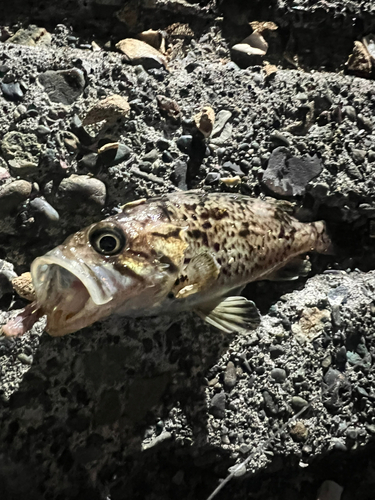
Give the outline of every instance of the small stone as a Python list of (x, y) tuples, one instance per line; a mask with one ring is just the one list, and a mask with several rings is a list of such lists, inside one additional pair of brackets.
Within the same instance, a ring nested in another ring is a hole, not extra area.
[(176, 122), (179, 122), (181, 118), (181, 110), (179, 106), (176, 101), (163, 95), (157, 95), (156, 97), (160, 113), (163, 117), (171, 119)]
[(366, 156), (366, 152), (365, 150), (357, 149), (353, 149), (351, 154), (353, 159), (356, 164), (360, 164), (364, 161)]
[(239, 452), (244, 455), (248, 454), (251, 449), (251, 446), (244, 443), (245, 444), (241, 444), (238, 449)]
[(289, 140), (281, 133), (277, 131), (274, 131), (270, 136), (270, 141), (274, 144), (280, 146), (284, 146), (289, 147), (290, 145)]
[(169, 163), (173, 162), (173, 158), (174, 159), (172, 155), (169, 151), (164, 151), (162, 155), (162, 161), (165, 163)]
[(155, 30), (149, 29), (149, 30), (141, 32), (138, 36), (141, 41), (145, 42), (159, 51), (159, 50), (163, 51), (163, 46), (165, 45), (164, 40), (163, 32), (160, 30)]
[[(268, 44), (261, 33), (258, 31), (256, 31), (246, 38), (240, 43), (234, 45), (231, 50), (232, 58), (235, 62), (240, 63), (238, 62), (244, 63), (245, 61), (245, 66), (249, 66), (251, 64), (255, 64), (260, 62), (262, 57), (267, 53), (268, 48)], [(245, 60), (244, 55), (248, 57)]]
[(303, 398), (298, 396), (293, 396), (291, 402), (292, 406), (298, 411), (307, 406), (308, 406), (308, 402)]
[(33, 361), (33, 357), (30, 353), (30, 355), (28, 355), (25, 353), (19, 353), (17, 357), (19, 361), (20, 361), (24, 364), (28, 365), (32, 365)]
[(34, 25), (30, 25), (26, 28), (19, 29), (14, 35), (7, 39), (5, 43), (9, 43), (29, 46), (44, 45), (51, 45), (51, 34), (44, 28), (40, 28)]
[(365, 115), (359, 114), (357, 116), (358, 125), (363, 128), (369, 131), (371, 131), (373, 127), (372, 119), (364, 116)]
[(159, 138), (156, 143), (156, 145), (160, 151), (163, 151), (169, 149), (172, 145), (171, 141), (168, 140), (164, 138)]
[(147, 153), (143, 156), (143, 160), (147, 162), (153, 163), (158, 159), (159, 155), (157, 149), (153, 149)]
[(298, 420), (291, 428), (289, 432), (292, 438), (295, 442), (301, 442), (306, 440), (308, 436), (308, 430), (303, 422), (299, 421)]
[(347, 63), (347, 68), (348, 72), (357, 75), (357, 76), (368, 77), (370, 76), (372, 69), (372, 64), (371, 57), (369, 53), (363, 44), (359, 41), (354, 41), (354, 46), (352, 54), (349, 57)]
[(341, 500), (342, 493), (344, 489), (344, 488), (334, 481), (330, 480), (325, 480), (322, 484), (319, 489), (318, 492), (317, 500)]
[(84, 125), (89, 125), (105, 121), (111, 122), (116, 121), (119, 119), (127, 119), (130, 113), (130, 106), (126, 97), (120, 95), (114, 94), (106, 98), (97, 102), (88, 112), (82, 123)]
[(356, 122), (357, 118), (357, 116), (355, 108), (352, 106), (344, 106), (342, 111), (343, 111), (344, 116), (347, 116), (352, 122)]
[(233, 172), (237, 175), (241, 177), (242, 177), (245, 175), (243, 171), (241, 169), (239, 165), (235, 163), (230, 161), (227, 161), (223, 163), (223, 167), (225, 170), (229, 170)]
[(212, 399), (211, 399), (209, 411), (215, 418), (222, 419), (225, 417), (225, 406), (226, 400), (224, 391), (214, 395)]
[(236, 383), (237, 379), (236, 369), (234, 363), (231, 361), (229, 361), (226, 367), (224, 374), (224, 383), (226, 387), (230, 389), (234, 387)]
[(113, 166), (118, 164), (126, 160), (131, 155), (132, 151), (129, 147), (124, 144), (120, 143), (109, 143), (104, 146), (98, 150), (98, 162), (100, 162), (100, 165)]
[(332, 363), (332, 357), (333, 356), (329, 355), (322, 360), (322, 364), (321, 362), (323, 368), (326, 369), (330, 367)]
[(6, 83), (2, 82), (1, 84), (1, 88), (4, 98), (10, 101), (18, 101), (22, 99), (23, 99), (24, 95), (19, 83), (17, 82)]
[(167, 59), (156, 49), (143, 41), (131, 38), (127, 38), (120, 41), (116, 44), (116, 48), (124, 54), (127, 62), (131, 64), (141, 64), (146, 69), (163, 67), (167, 69)]
[(36, 130), (36, 134), (40, 137), (45, 137), (51, 133), (51, 129), (48, 127), (43, 125), (39, 125)]
[(271, 64), (266, 61), (264, 61), (263, 66), (263, 70), (265, 75), (265, 79), (268, 81), (270, 81), (276, 74), (278, 70), (276, 65)]
[(15, 291), (18, 295), (26, 300), (31, 301), (29, 302), (36, 300), (35, 290), (32, 281), (31, 274), (30, 272), (26, 272), (15, 278), (12, 281), (12, 286)]
[(229, 141), (232, 135), (233, 127), (231, 123), (226, 123), (220, 134), (210, 139), (210, 144), (214, 145), (219, 146), (223, 145)]
[(217, 113), (211, 136), (213, 137), (217, 137), (222, 132), (225, 125), (228, 121), (231, 118), (232, 114), (229, 110), (222, 110)]
[(203, 107), (201, 111), (196, 115), (194, 117), (194, 121), (197, 128), (202, 134), (206, 139), (211, 135), (215, 121), (215, 111), (208, 105)]
[(6, 160), (14, 171), (16, 175), (22, 175), (33, 174), (37, 169), (39, 161), (39, 155), (41, 150), (41, 146), (35, 134), (29, 133), (28, 134), (15, 131), (5, 134), (1, 143), (1, 149)]
[(83, 156), (79, 161), (79, 167), (88, 169), (90, 171), (95, 171), (97, 167), (98, 158), (98, 154), (94, 153), (90, 153), (88, 154)]
[(283, 383), (285, 380), (287, 375), (285, 370), (280, 368), (276, 368), (271, 371), (271, 377), (278, 383)]
[(39, 215), (45, 219), (51, 222), (58, 222), (60, 218), (58, 212), (42, 197), (37, 197), (30, 201), (29, 206), (36, 217)]
[(53, 102), (61, 103), (65, 105), (71, 105), (82, 93), (85, 86), (85, 80), (83, 72), (76, 68), (66, 70), (61, 70), (57, 71), (49, 70), (39, 75), (38, 79), (40, 83), (44, 88), (48, 95), (50, 100)]
[(285, 348), (280, 345), (271, 345), (269, 348), (269, 352), (272, 359), (275, 359), (285, 353)]
[(264, 173), (262, 181), (266, 187), (276, 194), (284, 196), (299, 196), (305, 193), (307, 184), (321, 173), (323, 165), (320, 159), (315, 154), (314, 156), (306, 155), (302, 158), (292, 157), (289, 151), (284, 147), (279, 147), (274, 150), (269, 160), (268, 165)]
[(265, 411), (268, 416), (273, 416), (278, 414), (279, 409), (272, 396), (268, 391), (263, 391), (262, 396), (263, 396), (264, 406)]
[(241, 183), (241, 177), (237, 175), (238, 176), (230, 177), (222, 177), (221, 176), (220, 181), (228, 186), (236, 186)]
[(0, 214), (5, 215), (10, 214), (15, 209), (22, 203), (27, 200), (31, 193), (32, 189), (32, 185), (30, 182), (23, 180), (16, 180), (9, 183), (0, 186)]
[(12, 284), (12, 280), (17, 277), (17, 274), (15, 273), (13, 264), (4, 260), (0, 259), (0, 298), (6, 294), (11, 293), (13, 289)]
[(209, 172), (206, 177), (205, 180), (205, 184), (212, 184), (220, 180), (220, 173), (216, 172)]
[(341, 346), (336, 353), (336, 357), (335, 355), (337, 365), (338, 364), (345, 364), (347, 359), (347, 352), (345, 346)]

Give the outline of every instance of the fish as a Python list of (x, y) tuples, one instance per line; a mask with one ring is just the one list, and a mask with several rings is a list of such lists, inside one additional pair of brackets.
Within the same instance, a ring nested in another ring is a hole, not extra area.
[(196, 191), (169, 193), (155, 198), (137, 200), (124, 205), (119, 213), (87, 227), (68, 237), (63, 243), (31, 263), (31, 274), (37, 300), (20, 315), (2, 328), (6, 335), (19, 335), (43, 314), (47, 316), (46, 331), (53, 336), (61, 336), (75, 332), (113, 314), (136, 318), (166, 314), (172, 315), (185, 311), (193, 311), (209, 324), (226, 333), (241, 332), (256, 328), (260, 322), (260, 315), (255, 303), (240, 295), (247, 283), (255, 281), (295, 279), (309, 272), (308, 261), (303, 257), (310, 252), (331, 253), (332, 244), (324, 221), (303, 223), (292, 216), (289, 202), (259, 199), (233, 193), (207, 193)]

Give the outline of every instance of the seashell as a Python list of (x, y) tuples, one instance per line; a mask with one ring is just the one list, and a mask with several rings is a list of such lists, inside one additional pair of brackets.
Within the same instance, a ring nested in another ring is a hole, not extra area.
[(83, 125), (89, 125), (94, 124), (100, 122), (104, 120), (108, 121), (112, 121), (116, 120), (120, 117), (124, 118), (128, 117), (130, 111), (130, 107), (128, 102), (126, 98), (119, 95), (114, 94), (96, 103), (88, 112), (86, 116), (83, 121)]
[(241, 183), (241, 178), (237, 175), (238, 176), (221, 178), (220, 181), (228, 186), (235, 186)]
[(127, 61), (131, 64), (141, 64), (145, 69), (158, 68), (163, 67), (167, 68), (167, 59), (156, 49), (147, 43), (137, 39), (128, 38), (120, 41), (116, 44), (116, 48), (120, 50), (125, 56)]

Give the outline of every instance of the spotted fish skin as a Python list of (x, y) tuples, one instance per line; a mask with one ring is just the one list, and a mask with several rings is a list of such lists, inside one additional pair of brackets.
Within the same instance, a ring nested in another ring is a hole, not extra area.
[(275, 201), (268, 202), (236, 194), (208, 194), (192, 191), (175, 193), (148, 200), (139, 200), (125, 205), (121, 213), (85, 228), (71, 236), (62, 244), (33, 262), (31, 272), (37, 298), (36, 307), (47, 316), (47, 331), (52, 335), (58, 336), (76, 331), (114, 313), (135, 317), (193, 310), (209, 323), (226, 332), (246, 330), (259, 324), (259, 314), (254, 304), (237, 294), (248, 282), (264, 279), (275, 279), (275, 274), (297, 256), (311, 251), (326, 252), (331, 245), (323, 222), (301, 223), (291, 216), (283, 204)]

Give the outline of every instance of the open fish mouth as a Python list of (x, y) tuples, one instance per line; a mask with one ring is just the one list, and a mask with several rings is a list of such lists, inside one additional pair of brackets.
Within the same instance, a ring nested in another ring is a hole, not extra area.
[(47, 332), (62, 335), (71, 331), (72, 323), (76, 324), (73, 331), (77, 330), (76, 323), (82, 324), (81, 328), (91, 322), (87, 316), (111, 301), (115, 290), (105, 271), (102, 266), (90, 266), (81, 261), (68, 258), (57, 248), (42, 257), (35, 259), (31, 266), (31, 272), (37, 299), (37, 303), (47, 315)]

